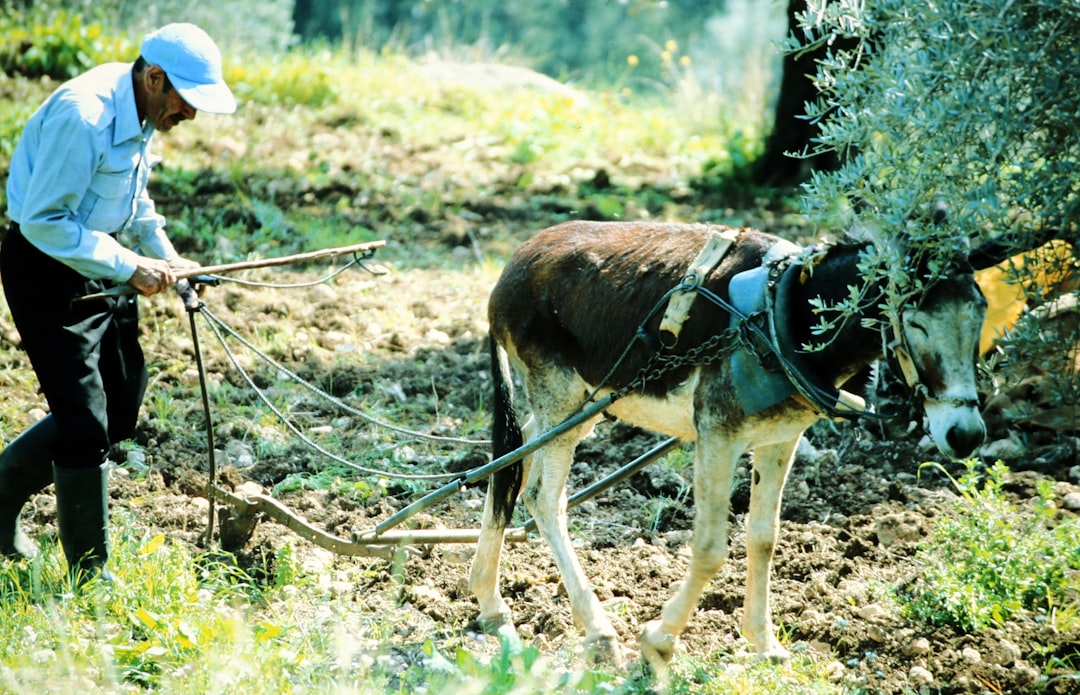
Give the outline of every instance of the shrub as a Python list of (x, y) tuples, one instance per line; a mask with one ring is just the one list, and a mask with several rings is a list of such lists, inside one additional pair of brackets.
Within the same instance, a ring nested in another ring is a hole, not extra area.
[[(821, 99), (808, 107), (807, 116), (822, 125), (818, 150), (838, 152), (846, 162), (837, 172), (816, 175), (807, 186), (805, 202), (814, 219), (833, 230), (857, 217), (860, 224), (876, 227), (887, 236), (910, 235), (917, 251), (936, 262), (965, 253), (965, 238), (977, 243), (993, 240), (1016, 253), (1039, 245), (1036, 239), (1055, 237), (1077, 244), (1080, 190), (1076, 185), (1080, 156), (1080, 141), (1075, 137), (1076, 115), (1080, 110), (1080, 3), (1051, 0), (1018, 0), (1007, 5), (979, 0), (913, 4), (904, 0), (880, 0), (870, 3), (842, 0), (809, 0), (801, 19), (803, 35), (789, 37), (789, 50), (831, 47), (815, 78)], [(884, 280), (911, 262), (892, 253), (867, 263), (866, 275)], [(1037, 262), (1013, 266), (1012, 279), (1031, 287), (1044, 272), (1045, 253)], [(1080, 376), (1074, 366), (1056, 376), (1071, 383), (1059, 385), (1058, 394), (1076, 399)], [(949, 205), (949, 220), (942, 228), (927, 223), (929, 211), (942, 199)], [(1080, 265), (1075, 250), (1069, 260), (1072, 288), (1080, 281)], [(852, 38), (851, 48), (835, 49), (837, 36)], [(1028, 299), (1033, 304), (1054, 300), (1055, 292)]]
[(6, 38), (0, 50), (0, 70), (10, 75), (19, 74), (33, 78), (47, 76), (59, 80), (71, 78), (98, 63), (110, 60), (130, 60), (133, 51), (138, 52), (129, 39), (121, 33), (108, 33), (100, 23), (88, 23), (79, 15), (63, 9), (48, 13), (37, 13), (32, 19), (17, 12), (6, 13), (0, 20), (0, 31)]
[(953, 482), (960, 496), (939, 520), (917, 554), (916, 565), (924, 568), (921, 577), (903, 593), (905, 615), (935, 625), (954, 625), (966, 631), (976, 631), (992, 624), (1000, 625), (1022, 611), (1035, 611), (1045, 615), (1065, 603), (1078, 604), (1076, 578), (1080, 572), (1080, 524), (1075, 517), (1052, 524), (1058, 513), (1054, 505), (1052, 484), (1043, 481), (1030, 508), (1019, 509), (1008, 500), (1003, 490), (1010, 471), (1000, 461), (988, 470), (985, 480), (977, 473), (975, 460), (968, 460), (966, 473)]

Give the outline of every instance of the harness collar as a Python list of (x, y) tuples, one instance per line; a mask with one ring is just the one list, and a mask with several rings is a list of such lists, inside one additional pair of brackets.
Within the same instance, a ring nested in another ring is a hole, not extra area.
[(812, 274), (814, 268), (824, 257), (827, 252), (827, 247), (816, 245), (804, 249), (802, 253), (782, 258), (770, 268), (770, 278), (765, 291), (765, 302), (771, 348), (776, 354), (785, 375), (794, 387), (798, 397), (815, 410), (835, 418), (845, 418), (869, 414), (864, 400), (856, 395), (842, 390), (831, 384), (820, 384), (810, 376), (804, 366), (790, 329), (791, 299), (796, 285), (805, 285)]
[(659, 338), (662, 345), (669, 349), (675, 346), (683, 325), (687, 319), (691, 308), (697, 296), (697, 292), (705, 278), (722, 260), (739, 235), (739, 230), (726, 229), (722, 231), (710, 231), (708, 239), (696, 258), (691, 264), (679, 287), (671, 296), (659, 327)]

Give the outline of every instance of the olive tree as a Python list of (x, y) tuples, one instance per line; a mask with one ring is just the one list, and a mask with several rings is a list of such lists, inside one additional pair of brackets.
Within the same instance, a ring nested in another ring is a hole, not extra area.
[[(817, 100), (807, 105), (807, 118), (819, 126), (812, 151), (835, 153), (843, 163), (837, 171), (815, 173), (804, 188), (807, 212), (826, 229), (842, 222), (873, 226), (888, 237), (907, 237), (913, 243), (900, 257), (867, 259), (865, 273), (882, 277), (911, 268), (914, 253), (941, 266), (965, 252), (964, 238), (985, 245), (998, 259), (1039, 246), (1049, 239), (1063, 239), (1077, 247), (1080, 186), (1080, 3), (1076, 0), (941, 0), (914, 3), (907, 0), (809, 0), (799, 19), (801, 29), (788, 36), (786, 49), (796, 53), (818, 52)], [(1040, 360), (1058, 360), (1048, 368), (1057, 380), (1058, 401), (1078, 403), (1076, 333), (1049, 341), (1035, 312), (1017, 328), (1013, 354), (1031, 356), (1041, 343), (1051, 348)], [(1049, 272), (1056, 283), (1026, 283), (1033, 308), (1075, 288), (1078, 264), (1075, 252), (1043, 253), (1015, 271), (1018, 281)], [(930, 213), (943, 200), (950, 211), (945, 224), (928, 224)]]

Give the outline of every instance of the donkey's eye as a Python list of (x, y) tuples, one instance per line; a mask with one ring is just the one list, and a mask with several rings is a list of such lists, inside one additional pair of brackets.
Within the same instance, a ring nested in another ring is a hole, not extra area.
[(909, 321), (907, 325), (909, 329), (920, 333), (925, 336), (929, 335), (927, 328), (922, 324), (918, 322), (914, 321)]

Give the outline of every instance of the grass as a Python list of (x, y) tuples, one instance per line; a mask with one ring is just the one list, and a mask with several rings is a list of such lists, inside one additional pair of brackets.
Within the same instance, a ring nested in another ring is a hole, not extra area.
[[(338, 597), (296, 562), (288, 544), (274, 558), (273, 582), (261, 582), (237, 567), (229, 554), (196, 552), (159, 534), (148, 535), (127, 512), (113, 512), (111, 568), (117, 580), (113, 585), (94, 581), (77, 591), (72, 588), (56, 543), (45, 543), (42, 555), (30, 562), (7, 563), (0, 568), (0, 629), (6, 637), (0, 647), (0, 689), (8, 692), (161, 693), (251, 691), (282, 693), (325, 692), (374, 693), (648, 693), (653, 679), (639, 674), (584, 668), (565, 656), (543, 654), (534, 646), (502, 643), (485, 655), (468, 646), (476, 640), (460, 632), (403, 646), (391, 646), (395, 616), (366, 611), (362, 602)], [(839, 693), (827, 678), (828, 663), (800, 656), (781, 668), (742, 656), (717, 656), (677, 661), (668, 678), (672, 693)], [(337, 563), (333, 569), (337, 580), (360, 586), (372, 567), (359, 561)]]

